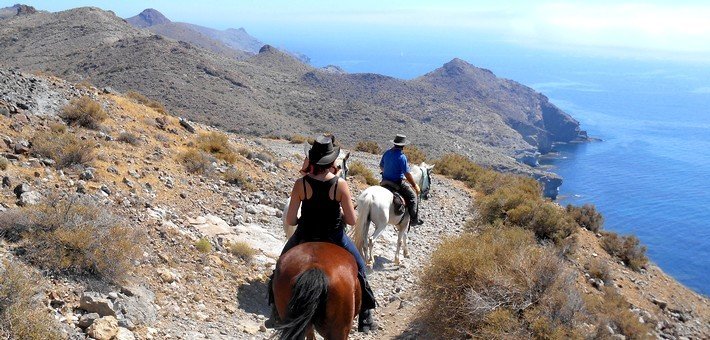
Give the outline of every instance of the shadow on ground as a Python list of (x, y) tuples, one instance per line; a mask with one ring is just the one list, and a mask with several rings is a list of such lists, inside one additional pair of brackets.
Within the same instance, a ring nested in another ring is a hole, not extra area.
[(237, 295), (238, 307), (248, 313), (264, 315), (268, 317), (270, 313), (270, 308), (268, 304), (267, 293), (267, 283), (259, 280), (252, 281), (249, 281), (239, 286)]

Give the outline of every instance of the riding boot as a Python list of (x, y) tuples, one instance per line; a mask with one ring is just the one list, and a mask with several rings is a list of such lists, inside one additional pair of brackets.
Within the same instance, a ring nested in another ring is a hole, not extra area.
[(358, 318), (358, 332), (368, 333), (371, 331), (377, 330), (378, 326), (374, 321), (372, 315), (372, 309), (366, 309), (360, 311)]
[(271, 307), (271, 314), (264, 324), (266, 328), (273, 328), (278, 325), (281, 321), (279, 317), (278, 312), (276, 308), (275, 303), (273, 292), (273, 278), (274, 274), (272, 273), (267, 284), (268, 288), (268, 303)]
[(374, 294), (366, 279), (362, 275), (358, 274), (358, 279), (360, 283), (362, 294), (361, 310), (367, 310), (376, 308), (376, 302)]

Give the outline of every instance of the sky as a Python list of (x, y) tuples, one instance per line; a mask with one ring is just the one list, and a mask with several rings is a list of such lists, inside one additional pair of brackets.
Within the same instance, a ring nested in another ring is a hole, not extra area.
[[(129, 17), (148, 7), (156, 8), (173, 21), (185, 21), (215, 28), (243, 27), (262, 40), (294, 44), (311, 39), (320, 39), (334, 41), (351, 41), (365, 43), (375, 36), (389, 36), (383, 43), (405, 39), (437, 39), (489, 41), (542, 50), (604, 57), (666, 60), (710, 64), (710, 1), (545, 1), (505, 1), (501, 0), (473, 1), (440, 0), (436, 1), (381, 1), (377, 0), (339, 1), (312, 0), (292, 1), (243, 0), (239, 1), (144, 1), (64, 0), (36, 1), (25, 1), (39, 9), (54, 11), (89, 5), (115, 11), (120, 17)], [(20, 0), (0, 0), (0, 7), (9, 6)]]

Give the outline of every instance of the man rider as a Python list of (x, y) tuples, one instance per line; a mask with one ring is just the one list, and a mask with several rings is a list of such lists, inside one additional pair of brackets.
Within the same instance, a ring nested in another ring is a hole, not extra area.
[[(397, 134), (393, 141), (393, 147), (386, 151), (383, 155), (380, 162), (380, 168), (382, 171), (382, 180), (381, 185), (387, 187), (391, 187), (405, 199), (410, 217), (410, 226), (413, 226), (424, 223), (418, 216), (417, 197), (420, 192), (420, 188), (411, 175), (407, 158), (403, 151), (405, 146), (410, 144), (405, 135)], [(406, 179), (407, 184), (402, 180)]]

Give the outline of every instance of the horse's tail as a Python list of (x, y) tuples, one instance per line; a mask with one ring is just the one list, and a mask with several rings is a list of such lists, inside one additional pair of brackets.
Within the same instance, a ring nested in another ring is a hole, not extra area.
[(302, 273), (297, 277), (288, 306), (287, 318), (284, 322), (276, 327), (280, 339), (304, 339), (306, 331), (308, 327), (318, 315), (323, 314), (327, 298), (329, 282), (324, 272), (321, 269), (313, 268)]
[(358, 213), (357, 219), (351, 235), (351, 237), (357, 249), (363, 254), (365, 244), (369, 230), (370, 221), (370, 210), (373, 199), (372, 194), (365, 193), (359, 197), (357, 201)]

